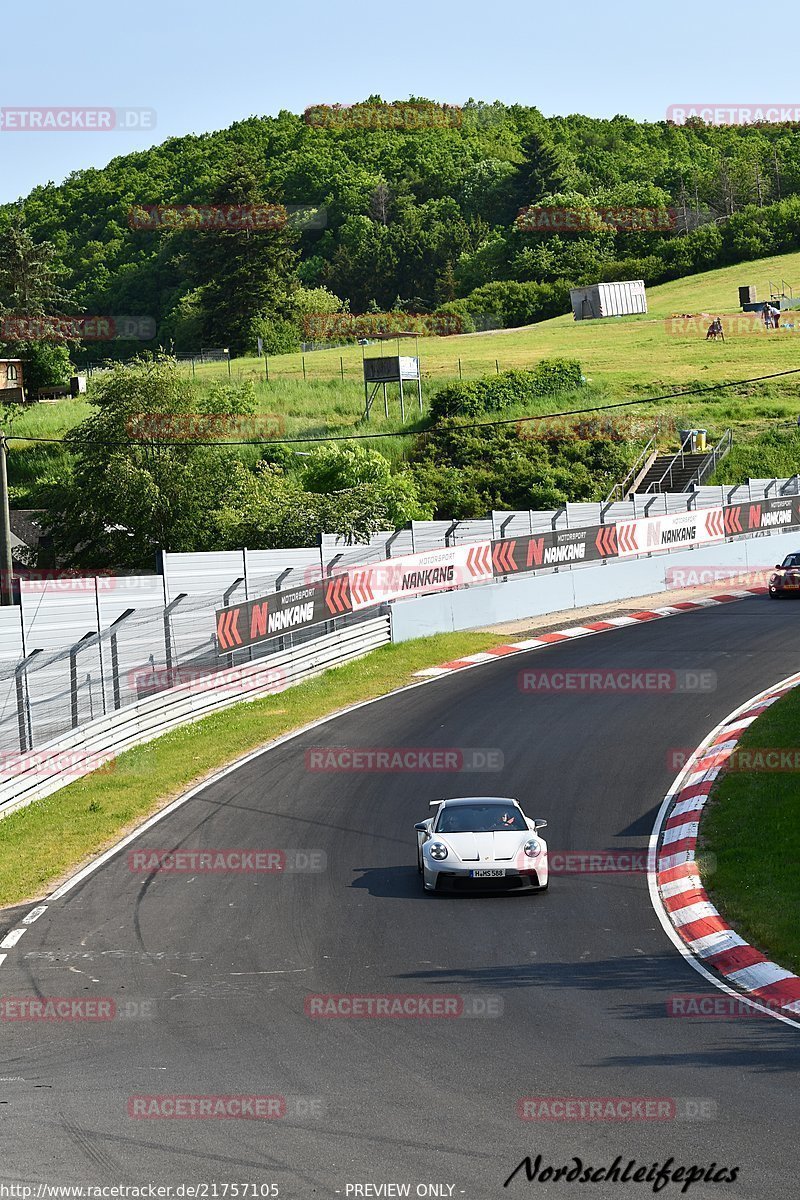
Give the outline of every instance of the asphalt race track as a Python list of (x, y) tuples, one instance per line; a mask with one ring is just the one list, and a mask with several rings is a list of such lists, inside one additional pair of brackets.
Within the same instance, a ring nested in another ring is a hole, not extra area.
[[(327, 870), (291, 873), (136, 873), (125, 850), (48, 909), (0, 966), (3, 996), (113, 997), (123, 1015), (101, 1022), (4, 1021), (0, 1114), (3, 1179), (31, 1184), (244, 1182), (276, 1185), (281, 1198), (403, 1194), (352, 1190), (358, 1184), (438, 1185), (443, 1196), (650, 1196), (653, 1184), (528, 1183), (522, 1170), (505, 1190), (502, 1183), (528, 1153), (551, 1165), (609, 1166), (614, 1159), (740, 1169), (735, 1183), (694, 1183), (690, 1197), (798, 1195), (791, 1130), (797, 1126), (800, 1031), (771, 1019), (677, 1019), (667, 1015), (667, 999), (678, 992), (718, 995), (679, 955), (655, 918), (644, 873), (556, 875), (545, 895), (424, 896), (416, 870), (413, 823), (427, 816), (429, 798), (462, 794), (517, 795), (530, 816), (545, 817), (550, 852), (645, 848), (660, 802), (677, 772), (669, 751), (693, 746), (736, 705), (800, 667), (799, 607), (759, 597), (520, 655), (446, 677), (344, 715), (243, 765), (140, 837), (133, 849), (293, 848), (325, 852)], [(305, 769), (306, 749), (327, 746), (494, 748), (505, 756), (500, 773), (319, 773)], [(522, 668), (715, 671), (715, 690), (664, 694), (523, 694), (516, 678)], [(308, 994), (453, 994), (500, 1014), (442, 1019), (311, 1019), (304, 1009)], [(127, 1114), (130, 1096), (166, 1095), (283, 1095), (287, 1107), (281, 1119), (133, 1119)], [(677, 1102), (674, 1120), (523, 1122), (516, 1103), (528, 1097), (667, 1097)], [(679, 1196), (682, 1184), (671, 1182), (659, 1195)]]

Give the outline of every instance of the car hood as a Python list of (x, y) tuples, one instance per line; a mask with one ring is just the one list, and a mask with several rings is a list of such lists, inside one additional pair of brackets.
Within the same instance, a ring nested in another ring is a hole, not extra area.
[(523, 844), (535, 836), (529, 831), (501, 831), (497, 832), (475, 833), (466, 832), (442, 835), (433, 834), (434, 839), (444, 842), (455, 855), (463, 861), (507, 861), (513, 859)]

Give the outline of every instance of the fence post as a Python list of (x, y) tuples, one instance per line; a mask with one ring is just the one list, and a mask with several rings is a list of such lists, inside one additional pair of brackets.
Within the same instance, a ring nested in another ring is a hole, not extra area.
[(77, 655), (88, 639), (94, 638), (98, 636), (93, 630), (83, 635), (81, 639), (70, 647), (69, 654), (71, 725), (73, 729), (78, 727), (79, 721), (78, 688), (77, 675)]
[(110, 642), (113, 698), (115, 711), (121, 707), (121, 696), (119, 675), (118, 636), (118, 626), (126, 619), (135, 612), (135, 608), (128, 608), (110, 625)]
[(188, 593), (179, 593), (178, 596), (165, 607), (163, 616), (164, 624), (165, 655), (167, 671), (167, 678), (171, 680), (171, 675), (173, 664), (173, 648), (170, 624), (170, 617), (172, 612), (186, 597)]
[(36, 648), (20, 662), (15, 669), (15, 677), (20, 751), (24, 753), (25, 751), (33, 748), (30, 699), (28, 687), (27, 667), (36, 655), (42, 653), (42, 649)]

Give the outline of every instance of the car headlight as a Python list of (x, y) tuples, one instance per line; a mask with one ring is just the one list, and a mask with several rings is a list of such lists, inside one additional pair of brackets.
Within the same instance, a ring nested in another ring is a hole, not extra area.
[(780, 576), (776, 574), (773, 574), (770, 579), (770, 584), (774, 584), (778, 582), (780, 578)]
[(440, 842), (433, 842), (430, 847), (430, 854), (432, 858), (438, 861), (446, 859), (448, 852), (446, 845)]
[(531, 857), (535, 857), (541, 853), (541, 843), (534, 839), (526, 842), (524, 846), (524, 851), (527, 856)]

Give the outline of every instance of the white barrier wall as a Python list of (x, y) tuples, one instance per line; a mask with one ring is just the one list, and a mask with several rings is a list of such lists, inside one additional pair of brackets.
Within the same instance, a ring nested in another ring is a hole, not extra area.
[(280, 692), (323, 673), (327, 669), (353, 660), (390, 641), (389, 617), (381, 616), (321, 637), (270, 658), (223, 671), (169, 689), (90, 722), (35, 749), (4, 757), (0, 793), (0, 818), (28, 804), (52, 794), (69, 783), (96, 770), (122, 752), (148, 742), (169, 731), (236, 704)]
[[(782, 533), (744, 537), (698, 549), (628, 560), (607, 560), (601, 564), (497, 581), (479, 586), (396, 602), (392, 604), (392, 637), (395, 643), (435, 633), (470, 629), (511, 621), (672, 590), (682, 585), (675, 573), (683, 569), (690, 573), (717, 568), (750, 571), (767, 570), (793, 550), (800, 550), (800, 531), (789, 529)], [(690, 586), (695, 582), (689, 573), (682, 586)], [(719, 583), (719, 590), (724, 593), (726, 584), (723, 578)]]

